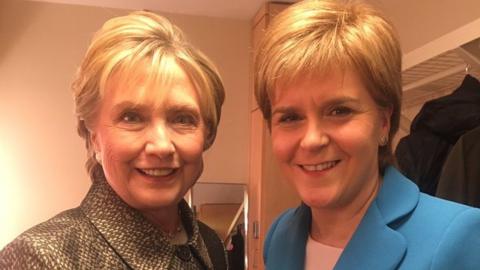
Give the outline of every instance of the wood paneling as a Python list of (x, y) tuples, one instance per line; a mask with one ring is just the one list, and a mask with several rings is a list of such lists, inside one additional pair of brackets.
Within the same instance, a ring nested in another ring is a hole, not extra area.
[[(263, 243), (268, 229), (275, 218), (283, 211), (288, 208), (297, 206), (300, 200), (292, 187), (287, 183), (279, 169), (272, 152), (271, 145), (270, 132), (255, 101), (252, 85), (250, 93), (251, 126), (250, 143), (250, 168), (249, 191), (249, 224), (247, 236), (248, 262), (248, 270), (264, 269), (262, 254), (263, 254)], [(252, 23), (253, 27), (252, 32), (252, 58), (257, 50), (258, 43), (263, 36), (268, 25), (272, 18), (288, 6), (288, 4), (267, 3), (259, 10)]]

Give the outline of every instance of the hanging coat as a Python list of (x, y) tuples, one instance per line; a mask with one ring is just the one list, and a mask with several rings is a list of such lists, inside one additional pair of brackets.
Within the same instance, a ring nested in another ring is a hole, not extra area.
[(472, 76), (467, 75), (460, 86), (451, 94), (425, 103), (419, 113), (412, 122), (410, 134), (401, 139), (396, 149), (395, 153), (399, 167), (403, 174), (417, 183), (421, 191), (433, 195), (436, 193), (438, 181), (445, 160), (453, 146), (462, 135), (480, 125), (480, 82)]
[(476, 207), (480, 207), (480, 126), (468, 132), (459, 139), (450, 153), (444, 165), (439, 181), (436, 195), (439, 197), (466, 204)]

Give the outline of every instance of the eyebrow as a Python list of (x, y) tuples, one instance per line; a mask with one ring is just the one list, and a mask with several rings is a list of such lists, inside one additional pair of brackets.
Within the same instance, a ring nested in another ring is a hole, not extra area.
[(289, 106), (280, 106), (282, 107), (278, 107), (272, 111), (272, 115), (279, 114), (286, 114), (295, 112), (297, 110), (293, 107)]
[(200, 113), (198, 107), (193, 106), (189, 104), (179, 104), (181, 105), (176, 104), (174, 105), (166, 105), (168, 111), (179, 112), (187, 111), (188, 112), (198, 114)]
[(353, 103), (358, 103), (360, 99), (351, 97), (345, 96), (342, 97), (334, 98), (326, 102), (327, 106), (338, 105), (338, 104)]
[(112, 110), (114, 113), (121, 112), (126, 109), (135, 109), (141, 111), (146, 110), (146, 106), (141, 104), (135, 103), (131, 101), (123, 101), (119, 103), (114, 105), (112, 109)]
[[(359, 102), (357, 98), (349, 97), (346, 96), (344, 97), (333, 98), (325, 102), (326, 103), (321, 106), (326, 107), (331, 107), (331, 106), (343, 104), (348, 103), (357, 103)], [(276, 108), (272, 111), (272, 115), (280, 113), (281, 114), (296, 112), (297, 108), (294, 106), (281, 106)]]
[[(148, 106), (143, 104), (135, 103), (131, 101), (123, 101), (113, 106), (113, 111), (117, 112), (125, 109), (128, 108), (134, 109), (142, 111), (143, 110), (147, 110)], [(189, 111), (196, 112), (198, 111), (197, 107), (194, 106), (189, 104), (178, 104), (170, 105), (166, 104), (165, 106), (168, 110), (175, 111)]]

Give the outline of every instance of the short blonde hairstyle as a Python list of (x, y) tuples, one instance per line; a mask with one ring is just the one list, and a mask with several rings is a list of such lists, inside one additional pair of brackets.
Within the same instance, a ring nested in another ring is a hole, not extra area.
[(171, 64), (175, 63), (181, 67), (189, 77), (199, 95), (202, 118), (205, 122), (206, 142), (203, 149), (208, 149), (214, 141), (221, 114), (221, 107), (224, 101), (224, 88), (217, 69), (207, 57), (188, 42), (180, 29), (164, 18), (151, 12), (140, 11), (124, 16), (109, 19), (94, 36), (81, 65), (78, 70), (72, 86), (74, 97), (76, 114), (78, 122), (77, 129), (80, 136), (85, 139), (88, 156), (86, 166), (92, 180), (103, 177), (103, 170), (100, 164), (96, 161), (91, 139), (90, 130), (95, 119), (97, 110), (102, 99), (107, 82), (117, 71), (127, 75), (135, 76), (136, 67), (147, 64), (149, 68), (148, 80), (159, 80), (167, 81), (172, 78)]
[(279, 83), (290, 82), (299, 77), (306, 74), (316, 75), (324, 74), (334, 69), (344, 70), (351, 66), (360, 75), (364, 84), (379, 107), (392, 110), (391, 123), (387, 145), (379, 147), (379, 168), (382, 173), (387, 164), (395, 164), (391, 141), (398, 129), (400, 116), (401, 102), (401, 51), (396, 32), (392, 24), (377, 11), (368, 5), (359, 2), (338, 0), (305, 0), (291, 6), (276, 16), (267, 30), (257, 52), (254, 68), (254, 82), (256, 99), (265, 119), (270, 123), (271, 119), (271, 99), (273, 92)]

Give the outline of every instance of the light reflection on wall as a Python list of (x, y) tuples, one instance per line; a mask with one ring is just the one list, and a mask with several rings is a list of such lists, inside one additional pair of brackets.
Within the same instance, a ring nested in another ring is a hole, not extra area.
[(22, 227), (16, 214), (21, 212), (23, 205), (21, 205), (22, 201), (17, 199), (20, 194), (25, 195), (21, 186), (22, 182), (18, 181), (21, 177), (21, 173), (22, 171), (19, 164), (12, 146), (13, 141), (2, 134), (0, 137), (0, 215), (0, 249), (13, 240), (13, 238), (21, 232)]

